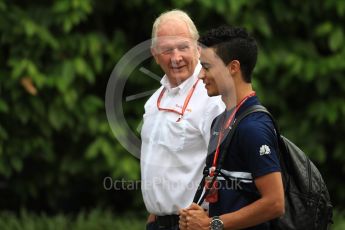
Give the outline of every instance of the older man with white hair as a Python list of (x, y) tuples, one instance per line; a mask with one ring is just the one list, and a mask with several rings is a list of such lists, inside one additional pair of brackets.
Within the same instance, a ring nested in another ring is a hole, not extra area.
[(213, 120), (217, 115), (224, 111), (225, 106), (219, 97), (208, 97), (204, 83), (198, 79), (201, 68), (199, 60), (199, 50), (197, 42), (199, 35), (194, 23), (185, 12), (178, 10), (172, 10), (162, 14), (154, 21), (152, 33), (152, 55), (165, 73), (161, 81), (162, 86), (149, 98), (145, 105), (144, 121), (141, 133), (142, 142), (141, 153), (141, 164), (142, 192), (145, 205), (150, 214), (148, 220), (147, 229), (164, 229), (169, 230), (178, 229), (179, 210), (188, 206), (192, 201), (202, 176), (210, 134), (210, 127)]

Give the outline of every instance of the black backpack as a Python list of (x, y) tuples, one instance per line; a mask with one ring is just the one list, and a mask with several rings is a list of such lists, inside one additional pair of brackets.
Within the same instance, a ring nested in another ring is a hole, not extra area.
[(305, 154), (305, 153), (289, 140), (280, 134), (277, 124), (272, 115), (268, 112), (266, 108), (260, 105), (254, 105), (244, 112), (242, 118), (254, 112), (264, 112), (270, 116), (274, 124), (278, 138), (280, 164), (282, 168), (282, 175), (285, 193), (285, 214), (276, 220), (272, 221), (273, 229), (296, 230), (321, 230), (328, 229), (332, 221), (332, 206), (326, 185), (318, 169)]
[[(285, 194), (285, 214), (281, 217), (271, 221), (271, 225), (272, 229), (283, 230), (328, 230), (332, 222), (332, 206), (327, 188), (319, 171), (303, 151), (298, 148), (295, 144), (280, 134), (277, 124), (272, 116), (265, 107), (259, 105), (255, 105), (250, 107), (245, 111), (235, 120), (224, 146), (229, 146), (236, 128), (242, 119), (252, 113), (261, 112), (268, 114), (271, 118), (274, 124), (278, 137), (279, 151), (278, 155), (282, 171), (282, 176)], [(216, 171), (215, 179), (223, 162), (225, 154), (222, 154), (218, 165)], [(201, 200), (199, 200), (199, 204), (203, 202), (204, 197), (209, 193), (207, 188)], [(194, 200), (195, 202), (198, 195), (200, 198), (200, 191), (198, 191)]]

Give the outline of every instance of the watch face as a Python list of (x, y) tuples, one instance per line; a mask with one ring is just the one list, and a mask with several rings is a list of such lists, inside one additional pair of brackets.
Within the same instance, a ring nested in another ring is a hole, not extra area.
[(219, 219), (213, 219), (211, 223), (211, 230), (223, 230), (223, 222)]

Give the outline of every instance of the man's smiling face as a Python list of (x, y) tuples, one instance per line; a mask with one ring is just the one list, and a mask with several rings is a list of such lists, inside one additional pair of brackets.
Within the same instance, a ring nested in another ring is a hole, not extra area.
[(227, 89), (233, 85), (232, 78), (227, 67), (222, 60), (218, 56), (213, 48), (201, 48), (201, 55), (200, 59), (202, 67), (202, 72), (200, 75), (200, 79), (202, 79), (205, 85), (205, 87), (209, 96), (214, 96), (221, 95), (225, 94)]
[(197, 47), (196, 41), (193, 40), (190, 32), (187, 26), (184, 22), (177, 20), (169, 20), (162, 23), (159, 27), (157, 31), (157, 35), (155, 44), (152, 50), (152, 52), (156, 61), (161, 67), (167, 76), (170, 83), (174, 86), (176, 86), (194, 74), (194, 70), (198, 62), (199, 54)]

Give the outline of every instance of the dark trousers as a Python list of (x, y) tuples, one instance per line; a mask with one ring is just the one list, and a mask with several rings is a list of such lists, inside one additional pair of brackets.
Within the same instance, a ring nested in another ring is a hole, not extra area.
[(153, 221), (155, 222), (148, 223), (146, 226), (146, 230), (179, 230), (179, 226), (177, 225), (172, 227), (166, 228), (160, 228), (157, 222), (158, 221)]

